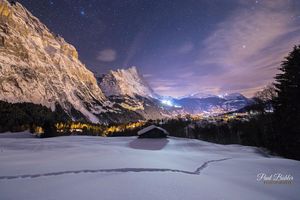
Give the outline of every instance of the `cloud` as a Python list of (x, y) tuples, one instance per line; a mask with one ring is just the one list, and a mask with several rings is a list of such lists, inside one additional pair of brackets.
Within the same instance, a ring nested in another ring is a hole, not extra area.
[(123, 66), (127, 66), (130, 65), (130, 62), (142, 48), (142, 44), (144, 43), (145, 35), (146, 37), (145, 32), (141, 31), (137, 33), (133, 41), (127, 51), (127, 56), (124, 61), (123, 64)]
[(295, 13), (284, 0), (274, 0), (258, 1), (260, 5), (249, 9), (249, 1), (240, 1), (240, 8), (233, 12), (233, 14), (217, 25), (214, 31), (203, 42), (204, 48), (201, 52), (196, 62), (199, 66), (216, 66), (216, 68), (223, 68), (223, 70), (217, 70), (221, 73), (211, 75), (207, 74), (200, 79), (202, 89), (208, 86), (214, 86), (215, 91), (220, 90), (221, 91), (226, 90), (234, 92), (243, 92), (250, 96), (259, 88), (261, 88), (273, 80), (273, 78), (278, 71), (279, 64), (291, 49), (295, 45), (300, 41), (300, 24), (290, 19)]
[(149, 74), (143, 74), (144, 79), (145, 78), (148, 78), (153, 77), (153, 74), (147, 73)]
[(190, 42), (188, 42), (184, 43), (178, 50), (178, 53), (183, 54), (185, 54), (191, 52), (193, 49), (194, 51), (194, 44)]
[(117, 54), (115, 50), (111, 49), (105, 49), (99, 52), (98, 53), (97, 58), (96, 56), (97, 60), (104, 62), (111, 62), (116, 60), (117, 56)]
[(194, 84), (189, 81), (185, 82), (181, 82), (177, 80), (172, 77), (152, 77), (151, 80), (150, 85), (154, 90), (156, 92), (159, 94), (165, 95), (169, 95), (175, 97), (183, 96), (184, 92), (183, 93), (179, 92), (182, 91), (177, 89), (182, 87), (187, 88), (189, 84)]

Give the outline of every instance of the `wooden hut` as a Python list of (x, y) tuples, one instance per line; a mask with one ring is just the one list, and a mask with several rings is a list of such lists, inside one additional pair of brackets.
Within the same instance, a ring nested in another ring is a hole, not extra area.
[(153, 125), (151, 125), (137, 132), (139, 138), (166, 138), (169, 134), (166, 130), (160, 127)]

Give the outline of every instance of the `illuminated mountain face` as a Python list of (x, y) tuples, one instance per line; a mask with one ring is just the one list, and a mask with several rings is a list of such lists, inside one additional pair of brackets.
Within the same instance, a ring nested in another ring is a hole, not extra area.
[(170, 112), (164, 109), (162, 103), (156, 98), (160, 95), (155, 94), (152, 89), (144, 79), (143, 77), (138, 71), (136, 67), (131, 67), (127, 69), (120, 69), (115, 71), (111, 71), (107, 74), (100, 76), (97, 78), (99, 86), (109, 100), (118, 105), (124, 109), (132, 111), (137, 113), (141, 115), (145, 119), (158, 119), (166, 117), (171, 117), (172, 115)]
[(112, 110), (111, 106), (102, 92), (99, 88), (96, 80), (92, 72), (87, 69), (80, 61), (76, 49), (65, 41), (62, 37), (55, 35), (43, 24), (19, 3), (12, 5), (5, 0), (0, 0), (1, 9), (0, 22), (0, 38), (2, 42), (0, 48), (0, 75), (1, 79), (0, 84), (0, 100), (14, 103), (17, 102), (31, 102), (37, 104), (41, 104), (50, 108), (55, 109), (55, 105), (58, 104), (70, 115), (72, 115), (72, 110), (76, 110), (92, 122), (99, 122), (97, 115), (103, 112)]
[(103, 76), (98, 78), (100, 88), (101, 88), (104, 93), (107, 97), (112, 96), (128, 96), (133, 98), (136, 96), (151, 97), (155, 96), (153, 91), (146, 81), (143, 79), (142, 75), (140, 75), (136, 67), (131, 67), (127, 69), (119, 69), (115, 71), (111, 71), (107, 74), (103, 75)]

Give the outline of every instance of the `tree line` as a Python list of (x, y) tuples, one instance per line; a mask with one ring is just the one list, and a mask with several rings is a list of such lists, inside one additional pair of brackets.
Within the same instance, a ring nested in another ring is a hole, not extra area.
[(11, 103), (0, 101), (0, 132), (6, 132), (8, 131), (13, 132), (17, 132), (21, 131), (30, 130), (30, 132), (34, 132), (35, 127), (42, 127), (45, 132), (45, 136), (54, 136), (56, 131), (54, 126), (56, 122), (62, 122), (66, 121), (71, 120), (70, 118), (63, 110), (58, 104), (54, 112), (50, 109), (44, 106), (31, 103)]

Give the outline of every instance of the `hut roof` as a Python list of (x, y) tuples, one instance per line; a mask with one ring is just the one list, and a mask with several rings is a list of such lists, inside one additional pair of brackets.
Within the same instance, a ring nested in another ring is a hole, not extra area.
[(165, 133), (167, 135), (169, 135), (169, 133), (164, 129), (160, 127), (153, 125), (151, 125), (147, 127), (142, 129), (136, 133), (139, 135), (141, 135), (145, 133), (154, 129), (158, 129)]

